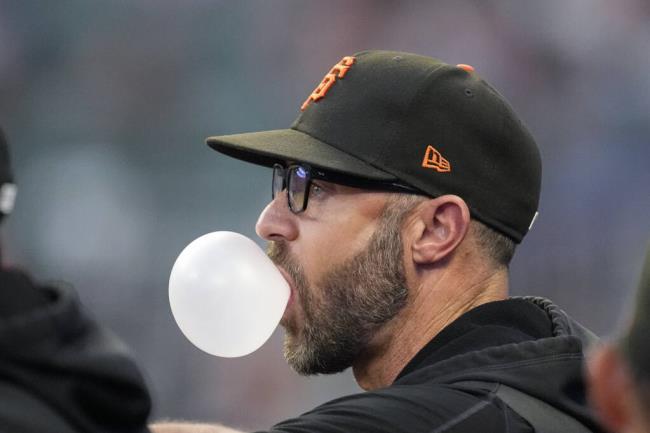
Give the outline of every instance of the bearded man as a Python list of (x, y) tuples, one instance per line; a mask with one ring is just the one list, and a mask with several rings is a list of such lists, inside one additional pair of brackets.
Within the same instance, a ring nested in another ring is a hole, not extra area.
[[(482, 432), (600, 432), (586, 404), (582, 378), (583, 350), (596, 338), (547, 299), (508, 297), (508, 267), (517, 243), (522, 240), (537, 216), (541, 179), (541, 158), (533, 138), (505, 100), (470, 65), (449, 65), (432, 58), (402, 52), (368, 51), (342, 58), (301, 105), (301, 114), (289, 129), (208, 138), (210, 147), (231, 157), (273, 168), (272, 200), (260, 215), (256, 228), (258, 235), (269, 242), (269, 254), (291, 286), (291, 297), (281, 323), (286, 330), (285, 355), (290, 365), (301, 375), (336, 373), (351, 367), (357, 382), (366, 392), (337, 399), (268, 429), (272, 432), (405, 432)], [(156, 432), (234, 432), (226, 427), (191, 424), (154, 425)]]

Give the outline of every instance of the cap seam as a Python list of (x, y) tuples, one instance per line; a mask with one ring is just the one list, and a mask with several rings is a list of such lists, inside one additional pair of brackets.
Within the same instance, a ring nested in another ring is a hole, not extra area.
[(418, 88), (408, 105), (409, 109), (414, 104), (416, 100), (422, 97), (422, 88), (429, 84), (429, 81), (432, 80), (432, 76), (436, 74), (439, 70), (447, 67), (451, 65), (442, 63), (431, 68), (430, 69), (422, 80)]
[[(420, 98), (423, 89), (430, 78), (437, 71), (445, 66), (445, 64), (440, 64), (430, 67), (429, 69), (416, 87), (416, 89), (412, 93), (409, 100), (405, 105), (405, 110), (400, 116), (400, 121), (403, 130), (405, 125), (408, 125), (407, 118), (416, 100)], [(391, 135), (391, 143), (398, 142), (399, 136), (404, 134), (394, 128)], [(401, 176), (396, 175), (393, 171), (388, 172), (401, 180)]]
[[(440, 69), (448, 65), (443, 63), (430, 67), (413, 93), (409, 100), (405, 105), (405, 110), (400, 116), (400, 123), (403, 125), (407, 124), (407, 120), (408, 114), (417, 99), (421, 97), (422, 90), (428, 82), (433, 74), (434, 74)], [(393, 171), (385, 168), (379, 168), (379, 169), (412, 186), (420, 189), (407, 180), (405, 180), (402, 176), (397, 174)], [(390, 139), (391, 143), (399, 142), (399, 136), (402, 135), (401, 131), (393, 130)], [(366, 162), (376, 168), (376, 166), (364, 160)]]

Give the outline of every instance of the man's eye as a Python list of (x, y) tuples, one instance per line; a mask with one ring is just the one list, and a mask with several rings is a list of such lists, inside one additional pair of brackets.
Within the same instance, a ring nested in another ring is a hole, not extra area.
[(311, 186), (310, 196), (314, 196), (315, 197), (323, 195), (325, 193), (325, 189), (320, 185), (312, 181)]

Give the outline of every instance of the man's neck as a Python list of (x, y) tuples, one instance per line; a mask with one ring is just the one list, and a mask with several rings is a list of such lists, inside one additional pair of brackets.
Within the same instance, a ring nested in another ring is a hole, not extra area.
[(371, 390), (389, 386), (413, 357), (427, 344), (446, 327), (466, 312), (478, 306), (489, 302), (506, 299), (508, 290), (507, 271), (503, 270), (467, 284), (451, 286), (441, 279), (438, 284), (429, 287), (422, 285), (415, 290), (404, 309), (392, 320), (380, 329), (362, 354), (353, 364), (353, 372), (356, 380), (360, 387), (366, 390)]

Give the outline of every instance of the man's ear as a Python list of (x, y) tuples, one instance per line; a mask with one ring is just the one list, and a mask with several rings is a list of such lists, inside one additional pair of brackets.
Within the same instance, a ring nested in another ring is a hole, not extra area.
[(587, 371), (589, 400), (596, 410), (601, 421), (611, 432), (627, 432), (633, 422), (634, 403), (633, 405), (634, 392), (630, 375), (627, 365), (616, 348), (610, 344), (606, 344), (596, 349), (589, 358)]
[(433, 199), (428, 200), (418, 205), (414, 213), (411, 226), (413, 261), (418, 264), (431, 264), (439, 261), (449, 256), (463, 240), (469, 228), (470, 220), (470, 213), (467, 205), (462, 198), (454, 195), (444, 195)]

